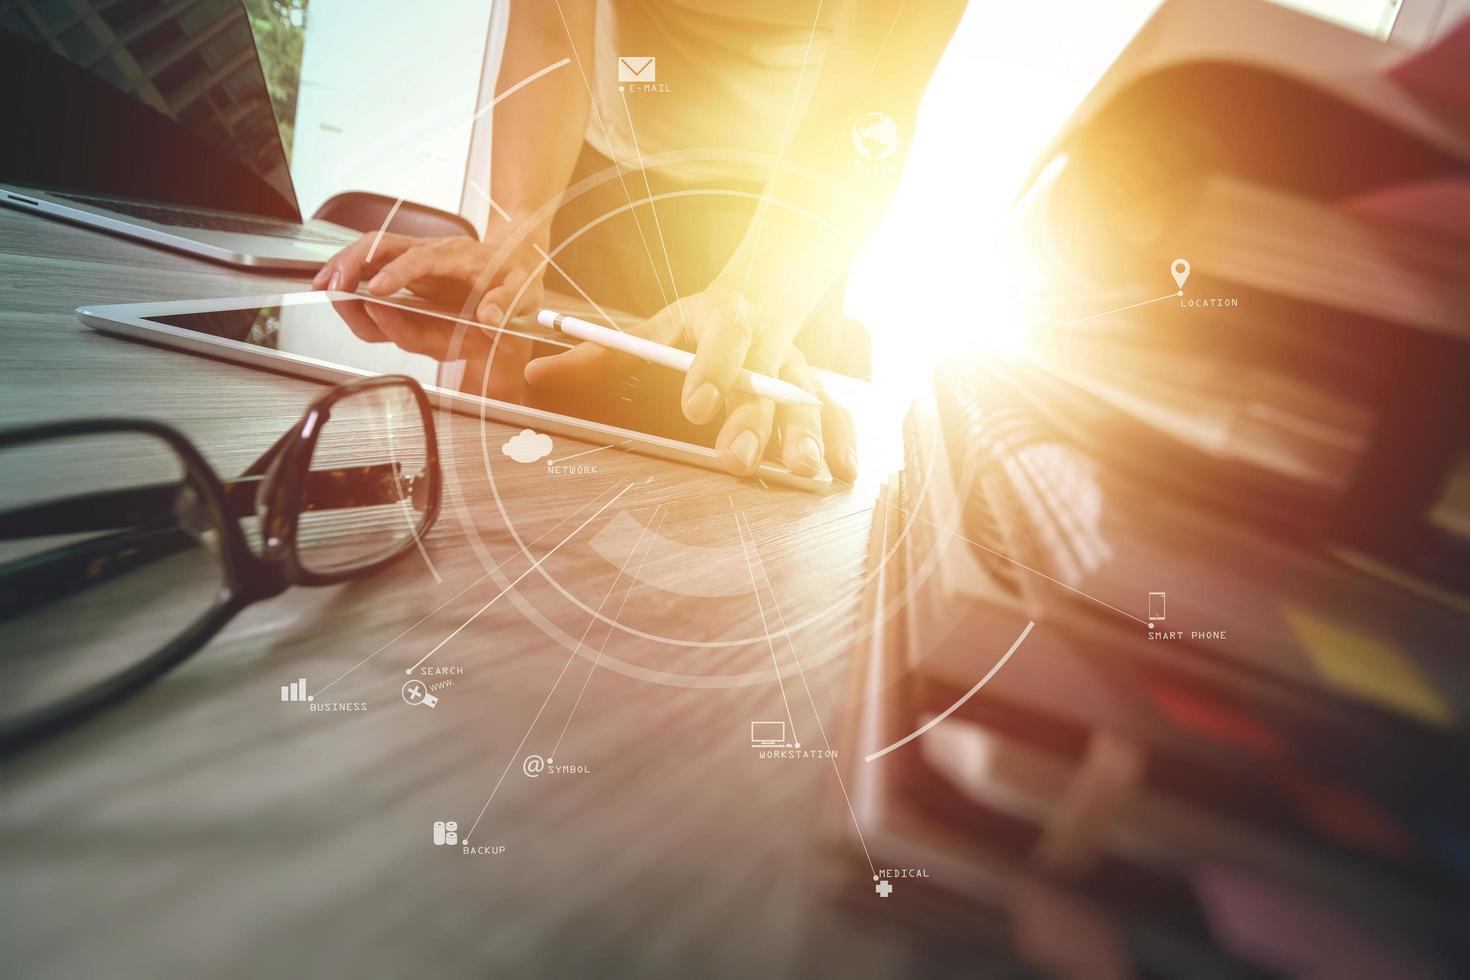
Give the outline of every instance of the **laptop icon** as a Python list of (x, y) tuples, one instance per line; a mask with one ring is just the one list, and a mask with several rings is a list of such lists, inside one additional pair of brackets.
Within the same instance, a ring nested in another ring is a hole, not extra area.
[(751, 747), (786, 747), (786, 728), (785, 721), (751, 721)]
[(656, 81), (656, 57), (618, 57), (618, 82), (649, 83)]

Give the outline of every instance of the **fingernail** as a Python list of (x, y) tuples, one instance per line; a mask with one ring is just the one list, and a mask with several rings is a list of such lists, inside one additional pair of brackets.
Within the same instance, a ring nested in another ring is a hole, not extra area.
[[(714, 414), (720, 402), (720, 392), (717, 386), (708, 382), (703, 384), (688, 397), (685, 404), (685, 414), (692, 422), (701, 423), (708, 421)], [(748, 432), (742, 435), (750, 436), (754, 441), (753, 434)]]
[(485, 322), (490, 323), (498, 323), (502, 320), (503, 312), (498, 306), (492, 305), (487, 308), (486, 313)]
[(796, 454), (800, 460), (813, 468), (819, 467), (821, 463), (821, 450), (815, 439), (810, 436), (804, 436), (796, 446)]
[(844, 455), (843, 460), (844, 469), (849, 477), (855, 476), (857, 472), (857, 460), (855, 454), (850, 452)]
[(759, 440), (755, 433), (747, 430), (739, 434), (731, 444), (731, 451), (746, 469), (753, 469), (756, 464), (759, 447)]
[(338, 270), (334, 270), (331, 277), (328, 288), (333, 291), (340, 289), (342, 280), (342, 273)]

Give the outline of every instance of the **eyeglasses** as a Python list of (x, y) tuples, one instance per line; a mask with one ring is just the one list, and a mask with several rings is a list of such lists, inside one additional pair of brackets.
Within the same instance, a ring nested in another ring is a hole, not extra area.
[(428, 400), (418, 382), (403, 376), (385, 376), (338, 385), (312, 402), (301, 419), (235, 480), (222, 480), (186, 438), (168, 425), (143, 420), (105, 419), (71, 421), (0, 432), (0, 662), (5, 674), (0, 699), (0, 748), (12, 748), (55, 732), (136, 692), (195, 653), (244, 607), (297, 585), (322, 586), (373, 573), (420, 544), (439, 512), (441, 484), (436, 435)]

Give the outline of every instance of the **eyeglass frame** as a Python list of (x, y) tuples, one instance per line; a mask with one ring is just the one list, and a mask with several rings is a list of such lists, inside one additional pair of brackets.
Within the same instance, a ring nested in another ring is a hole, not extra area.
[[(198, 493), (219, 535), (219, 556), (225, 581), (211, 606), (159, 649), (129, 667), (55, 703), (0, 728), (0, 753), (49, 737), (131, 696), (200, 651), (234, 616), (253, 603), (278, 596), (294, 586), (319, 587), (372, 575), (403, 556), (434, 525), (440, 510), (443, 480), (432, 408), (420, 383), (407, 375), (382, 375), (339, 384), (311, 401), (302, 416), (245, 473), (261, 468), (254, 513), (260, 518), (262, 554), (255, 554), (240, 524), (244, 517), (231, 501), (226, 484), (189, 438), (168, 424), (145, 418), (95, 418), (46, 423), (0, 431), (0, 451), (31, 443), (87, 435), (133, 433), (157, 437), (173, 451), (184, 468), (178, 484)], [(425, 468), (428, 489), (424, 515), (410, 537), (392, 551), (361, 566), (333, 572), (315, 571), (301, 563), (296, 543), (312, 455), (333, 406), (344, 399), (378, 387), (407, 387), (419, 408), (425, 435)]]

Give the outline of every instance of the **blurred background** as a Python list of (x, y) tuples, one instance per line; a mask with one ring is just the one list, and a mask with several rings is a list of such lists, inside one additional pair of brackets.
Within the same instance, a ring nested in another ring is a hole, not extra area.
[[(1041, 0), (1023, 5), (971, 4), (926, 94), (901, 186), (884, 223), (858, 258), (850, 278), (846, 312), (867, 324), (903, 324), (902, 337), (880, 331), (874, 338), (874, 358), (883, 388), (901, 402), (927, 381), (934, 363), (948, 349), (969, 345), (1003, 350), (1015, 342), (1017, 296), (1032, 284), (1002, 241), (1004, 215), (1038, 153), (1129, 40), (1158, 7), (1160, 0)], [(246, 0), (303, 213), (345, 188), (374, 191), (461, 213), (483, 229), (489, 206), (470, 183), (487, 186), (491, 114), (470, 122), (475, 109), (492, 95), (509, 3), (428, 0), (408, 6), (384, 0)], [(1282, 0), (1287, 5), (1376, 37), (1387, 37), (1398, 15), (1399, 0)], [(951, 313), (969, 311), (963, 336), (954, 336)]]

